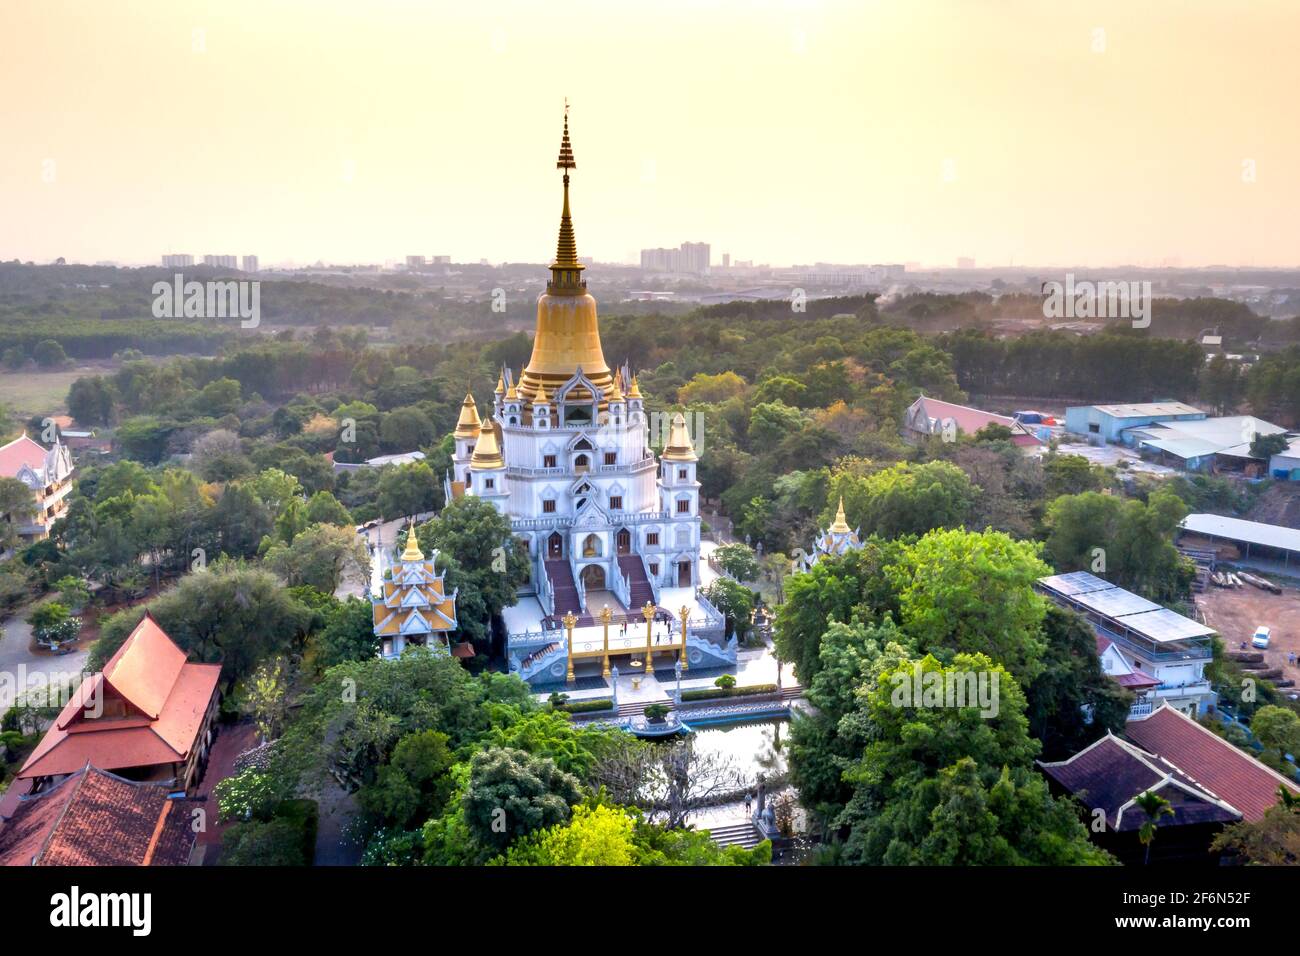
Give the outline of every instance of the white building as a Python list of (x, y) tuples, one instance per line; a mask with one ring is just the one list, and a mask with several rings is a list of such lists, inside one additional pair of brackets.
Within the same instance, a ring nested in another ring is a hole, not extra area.
[(49, 450), (25, 434), (0, 447), (0, 477), (15, 478), (28, 486), (33, 492), (33, 512), (27, 515), (0, 515), (0, 519), (16, 526), (20, 542), (25, 545), (48, 537), (51, 525), (68, 511), (66, 499), (72, 490), (74, 467), (71, 455), (67, 447), (57, 441)]
[[(1205, 672), (1212, 659), (1213, 629), (1116, 586), (1088, 572), (1080, 571), (1040, 578), (1036, 588), (1056, 604), (1080, 613), (1093, 628), (1103, 662), (1112, 661), (1106, 672), (1139, 695), (1134, 716), (1147, 712), (1162, 701), (1191, 716), (1203, 711), (1217, 699)], [(1135, 680), (1125, 681), (1125, 675), (1135, 675)], [(1111, 657), (1118, 654), (1118, 663)]]
[(181, 254), (172, 254), (170, 255), (163, 255), (161, 260), (163, 268), (185, 268), (193, 266), (194, 260), (193, 255)]
[(258, 255), (246, 255), (242, 257), (242, 271), (250, 273), (254, 273), (258, 272), (260, 268), (259, 259)]
[[(537, 627), (538, 655), (512, 661), (528, 680), (556, 647), (554, 636), (540, 633), (571, 613), (581, 626), (591, 626), (598, 611), (608, 606), (616, 620), (637, 622), (648, 604), (662, 621), (684, 608), (708, 629), (721, 627), (721, 617), (694, 591), (699, 583), (700, 523), (696, 450), (683, 415), (673, 416), (663, 452), (657, 460), (648, 442), (650, 420), (636, 378), (627, 364), (611, 369), (602, 351), (595, 299), (587, 292), (569, 209), (569, 171), (575, 167), (566, 121), (558, 167), (564, 170), (564, 197), (557, 251), (545, 292), (539, 297), (532, 357), (518, 375), (508, 368), (501, 371), (491, 412), (482, 419), (471, 395), (466, 395), (457, 427), (452, 472), (444, 478), (449, 499), (466, 494), (483, 498), (508, 517), (517, 536), (526, 542), (532, 562), (532, 581), (519, 606), (508, 615), (507, 626)], [(512, 654), (525, 639), (511, 635)], [(691, 645), (692, 660), (706, 655)], [(557, 661), (562, 679), (565, 660)]]
[(861, 543), (859, 530), (850, 528), (846, 519), (842, 496), (839, 500), (836, 516), (832, 524), (813, 541), (811, 551), (798, 559), (798, 571), (808, 571), (826, 556), (840, 556), (861, 547)]

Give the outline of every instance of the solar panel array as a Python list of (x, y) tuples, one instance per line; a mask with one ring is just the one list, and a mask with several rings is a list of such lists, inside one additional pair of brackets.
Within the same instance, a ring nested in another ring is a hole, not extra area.
[(1039, 584), (1045, 589), (1067, 598), (1073, 603), (1114, 621), (1120, 626), (1160, 644), (1203, 637), (1213, 634), (1213, 629), (1112, 584), (1088, 572), (1079, 571), (1056, 575), (1039, 579)]

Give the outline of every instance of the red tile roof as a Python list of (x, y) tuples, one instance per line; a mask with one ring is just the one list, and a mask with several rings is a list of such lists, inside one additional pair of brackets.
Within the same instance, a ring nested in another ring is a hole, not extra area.
[[(19, 772), (21, 779), (72, 773), (90, 763), (111, 770), (184, 762), (196, 743), (220, 678), (220, 665), (187, 663), (184, 654), (147, 613), (102, 671), (85, 679)], [(121, 701), (126, 715), (111, 717), (106, 705)], [(104, 708), (105, 713), (93, 717), (91, 712)]]
[(195, 801), (169, 798), (168, 788), (159, 784), (132, 782), (89, 765), (49, 791), (20, 801), (11, 818), (0, 823), (0, 865), (13, 866), (42, 865), (110, 866), (185, 865), (195, 841), (190, 813)]
[(1123, 733), (1143, 749), (1157, 754), (1240, 811), (1247, 821), (1258, 821), (1277, 800), (1277, 789), (1282, 783), (1300, 795), (1300, 787), (1166, 703), (1147, 717), (1130, 719)]
[(1108, 734), (1064, 761), (1039, 764), (1041, 770), (1090, 808), (1103, 810), (1108, 828), (1117, 831), (1138, 830), (1146, 818), (1143, 812), (1135, 808), (1135, 801), (1143, 793), (1154, 790), (1170, 801), (1175, 816), (1165, 826), (1237, 822), (1242, 816), (1238, 810), (1159, 756)]
[(947, 419), (952, 419), (961, 433), (972, 436), (988, 425), (998, 425), (1008, 428), (1013, 432), (1012, 441), (1018, 445), (1030, 445), (1041, 444), (1037, 437), (1024, 426), (1013, 418), (970, 407), (922, 396), (917, 400), (927, 418), (942, 422)]
[(0, 476), (16, 477), (22, 466), (26, 465), (37, 471), (43, 470), (48, 452), (46, 448), (23, 433), (19, 438), (0, 446)]

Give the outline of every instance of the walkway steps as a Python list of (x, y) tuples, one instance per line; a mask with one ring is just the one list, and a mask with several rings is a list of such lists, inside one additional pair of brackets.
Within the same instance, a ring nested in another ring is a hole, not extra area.
[(730, 824), (709, 828), (710, 838), (720, 846), (739, 846), (745, 849), (751, 849), (761, 842), (761, 837), (758, 831), (750, 821), (745, 823)]

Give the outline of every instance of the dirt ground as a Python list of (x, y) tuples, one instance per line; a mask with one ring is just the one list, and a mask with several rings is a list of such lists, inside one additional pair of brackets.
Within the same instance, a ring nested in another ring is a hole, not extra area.
[(1288, 654), (1293, 653), (1300, 659), (1300, 590), (1284, 586), (1281, 594), (1277, 595), (1250, 586), (1240, 589), (1219, 588), (1212, 585), (1196, 597), (1196, 603), (1204, 614), (1208, 625), (1220, 634), (1228, 650), (1240, 650), (1243, 640), (1247, 645), (1247, 650), (1256, 650), (1250, 646), (1250, 640), (1256, 628), (1262, 625), (1271, 627), (1270, 647), (1263, 652), (1269, 667), (1282, 667), (1287, 677), (1300, 681), (1300, 667), (1288, 664)]

